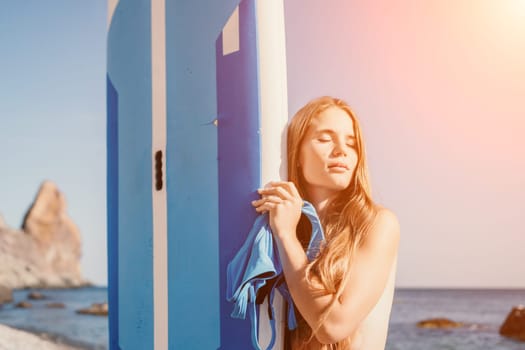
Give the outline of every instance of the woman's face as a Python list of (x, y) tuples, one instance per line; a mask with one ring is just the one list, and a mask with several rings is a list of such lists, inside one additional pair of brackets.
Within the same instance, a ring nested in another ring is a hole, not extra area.
[(300, 148), (299, 161), (301, 170), (306, 183), (305, 189), (309, 196), (331, 195), (348, 187), (352, 179), (358, 159), (357, 148), (352, 118), (343, 110), (337, 107), (330, 107), (313, 119), (307, 131)]

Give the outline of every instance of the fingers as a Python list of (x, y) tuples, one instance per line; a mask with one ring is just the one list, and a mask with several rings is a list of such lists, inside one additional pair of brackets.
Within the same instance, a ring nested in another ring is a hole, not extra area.
[(293, 182), (277, 181), (268, 183), (264, 188), (257, 190), (262, 195), (276, 195), (284, 199), (293, 199), (294, 197), (298, 199), (301, 198)]
[(300, 196), (296, 187), (294, 183), (290, 181), (275, 181), (268, 183), (274, 186), (278, 186), (286, 188), (288, 192), (295, 196), (300, 197)]
[(285, 187), (292, 196), (299, 198), (300, 198), (300, 195), (294, 183), (290, 181), (288, 182), (275, 182), (275, 184)]
[(283, 201), (280, 197), (272, 195), (268, 195), (270, 196), (265, 196), (262, 198), (251, 202), (252, 204), (255, 208), (257, 212), (262, 212), (267, 211), (273, 209), (279, 204), (283, 202)]
[(289, 189), (292, 194), (293, 195), (298, 198), (300, 198), (302, 199), (294, 183), (292, 182), (288, 182)]
[(277, 205), (276, 203), (268, 202), (265, 203), (255, 208), (256, 212), (260, 213), (273, 210)]
[(256, 200), (252, 201), (252, 205), (257, 206), (259, 206), (267, 202), (278, 204), (283, 202), (283, 199), (277, 196), (271, 195), (267, 195), (269, 196), (264, 196), (263, 198)]
[(271, 187), (267, 188), (259, 189), (258, 192), (260, 194), (264, 197), (271, 196), (278, 197), (284, 200), (289, 200), (293, 198), (291, 195), (285, 188), (281, 187)]
[(255, 207), (256, 211), (260, 213), (273, 210), (279, 205), (289, 201), (295, 203), (302, 200), (293, 182), (277, 181), (267, 183), (264, 188), (258, 189), (258, 193), (262, 196), (260, 199), (252, 201), (252, 205)]

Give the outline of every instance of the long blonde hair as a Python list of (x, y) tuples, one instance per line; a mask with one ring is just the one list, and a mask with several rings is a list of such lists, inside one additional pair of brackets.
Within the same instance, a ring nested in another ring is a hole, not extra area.
[[(358, 158), (353, 176), (348, 187), (340, 192), (328, 205), (325, 216), (321, 220), (325, 232), (326, 242), (317, 258), (308, 265), (306, 272), (309, 283), (314, 287), (313, 279), (321, 283), (323, 289), (320, 293), (333, 295), (332, 302), (324, 312), (317, 326), (312, 330), (302, 317), (298, 317), (298, 328), (290, 333), (293, 350), (300, 349), (349, 349), (352, 339), (348, 338), (337, 343), (324, 346), (315, 339), (314, 335), (326, 318), (335, 302), (340, 298), (346, 281), (349, 277), (349, 269), (355, 250), (363, 241), (377, 212), (376, 206), (371, 198), (368, 172), (361, 130), (357, 119), (348, 104), (341, 99), (325, 96), (314, 99), (309, 102), (297, 112), (289, 124), (287, 134), (288, 164), (288, 177), (296, 186), (303, 199), (309, 200), (305, 188), (305, 181), (301, 170), (298, 165), (300, 152), (303, 141), (313, 119), (329, 108), (336, 107), (346, 112), (352, 120), (356, 142), (356, 147)], [(298, 236), (303, 242), (305, 236), (310, 237), (309, 223), (302, 218), (298, 226)]]

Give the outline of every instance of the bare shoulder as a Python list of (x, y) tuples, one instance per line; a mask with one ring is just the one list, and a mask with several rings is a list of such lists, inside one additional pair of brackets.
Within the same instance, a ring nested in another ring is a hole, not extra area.
[(390, 210), (384, 207), (379, 207), (377, 214), (374, 219), (369, 232), (365, 241), (365, 246), (368, 243), (386, 245), (397, 247), (400, 237), (400, 225), (396, 214)]
[(395, 232), (399, 233), (400, 229), (400, 225), (396, 214), (389, 209), (384, 207), (378, 207), (378, 211), (373, 224), (373, 227), (380, 227), (384, 230), (391, 232)]

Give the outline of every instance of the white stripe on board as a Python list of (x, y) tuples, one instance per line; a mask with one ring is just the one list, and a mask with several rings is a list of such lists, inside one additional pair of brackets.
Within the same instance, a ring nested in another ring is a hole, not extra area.
[[(259, 89), (262, 142), (261, 146), (262, 154), (262, 170), (261, 177), (263, 184), (269, 181), (277, 179), (287, 179), (286, 140), (285, 132), (288, 119), (286, 54), (284, 11), (283, 0), (256, 0), (257, 41), (259, 58)], [(275, 140), (281, 140), (280, 144)]]
[[(284, 14), (284, 7), (283, 0), (256, 0), (256, 23), (258, 63), (260, 114), (261, 148), (261, 185), (263, 186), (270, 181), (279, 179), (287, 180), (286, 139), (286, 127), (288, 119), (286, 57)], [(285, 322), (284, 301), (278, 292), (276, 293), (273, 305), (276, 312), (276, 330), (277, 336), (274, 350), (282, 350), (284, 346), (284, 328)], [(271, 331), (269, 324), (268, 315), (264, 312), (260, 312), (259, 337), (262, 348), (266, 348), (270, 340)], [(267, 301), (260, 309), (267, 310)], [(280, 144), (275, 140), (281, 140)]]
[(108, 0), (108, 5), (107, 24), (107, 28), (109, 29), (112, 19), (114, 12), (118, 4), (119, 0)]
[[(152, 85), (152, 190), (153, 212), (153, 306), (154, 350), (168, 350), (168, 308), (167, 241), (167, 210), (166, 155), (166, 67), (165, 0), (151, 0), (151, 21)], [(163, 188), (158, 192), (155, 187), (155, 154), (158, 150), (162, 152)]]

